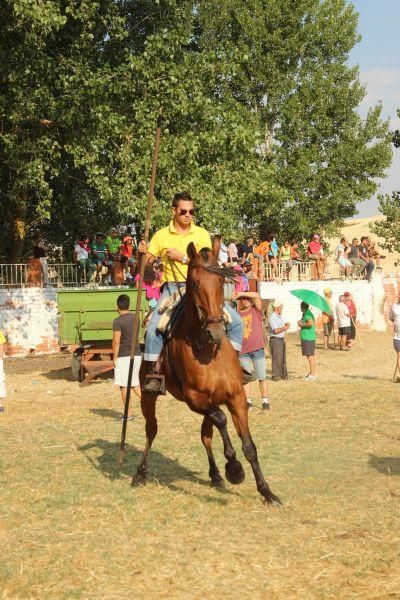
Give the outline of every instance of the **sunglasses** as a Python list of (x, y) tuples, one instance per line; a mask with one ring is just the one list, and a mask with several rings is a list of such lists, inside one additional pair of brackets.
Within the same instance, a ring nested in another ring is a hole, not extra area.
[(185, 210), (187, 209), (178, 209), (178, 214), (181, 216), (183, 216), (187, 214), (194, 215), (195, 211), (195, 209)]

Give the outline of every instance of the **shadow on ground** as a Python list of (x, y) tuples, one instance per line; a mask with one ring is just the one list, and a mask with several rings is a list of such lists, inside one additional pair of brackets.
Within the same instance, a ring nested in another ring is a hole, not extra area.
[(90, 412), (98, 416), (115, 419), (121, 420), (122, 412), (118, 412), (114, 410), (108, 409), (102, 409), (92, 408), (91, 407)]
[(370, 453), (368, 462), (369, 466), (375, 469), (380, 473), (387, 475), (400, 475), (400, 457), (383, 457), (371, 454)]
[(57, 380), (74, 381), (71, 374), (71, 367), (65, 367), (67, 368), (57, 369), (45, 372), (42, 373), (43, 376), (50, 380)]
[(365, 375), (355, 375), (341, 374), (341, 377), (350, 379), (355, 380), (359, 379), (366, 380), (371, 380), (388, 381), (388, 377), (380, 377)]
[[(77, 450), (83, 453), (86, 458), (93, 467), (101, 472), (103, 476), (111, 480), (130, 479), (135, 472), (142, 455), (142, 451), (128, 444), (125, 445), (125, 459), (122, 466), (118, 461), (118, 446), (110, 441), (102, 439), (97, 439), (92, 442), (81, 446), (77, 446)], [(156, 481), (172, 490), (210, 502), (227, 505), (226, 499), (212, 495), (205, 497), (175, 485), (177, 481), (185, 480), (211, 488), (209, 481), (199, 477), (198, 473), (186, 468), (177, 461), (170, 459), (156, 450), (152, 450), (149, 456), (149, 463), (150, 469), (148, 479), (149, 483)], [(215, 488), (222, 494), (237, 495), (237, 493), (226, 488)], [(93, 450), (100, 450), (101, 454), (94, 455)]]

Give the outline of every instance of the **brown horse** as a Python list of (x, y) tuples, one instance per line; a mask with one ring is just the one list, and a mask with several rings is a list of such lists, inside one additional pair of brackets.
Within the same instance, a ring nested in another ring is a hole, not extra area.
[[(213, 485), (223, 486), (224, 482), (215, 461), (212, 449), (213, 426), (217, 427), (222, 437), (226, 462), (225, 471), (228, 482), (239, 485), (244, 479), (245, 475), (242, 465), (237, 459), (227, 429), (227, 417), (219, 406), (226, 405), (231, 414), (237, 432), (241, 439), (243, 452), (252, 467), (258, 490), (267, 503), (280, 503), (279, 498), (272, 493), (262, 474), (257, 457), (257, 451), (249, 430), (248, 421), (248, 408), (242, 380), (243, 376), (237, 354), (225, 334), (225, 326), (223, 313), (224, 299), (223, 283), (226, 276), (232, 277), (232, 270), (218, 267), (215, 250), (203, 249), (198, 254), (192, 242), (187, 252), (190, 259), (187, 282), (184, 313), (177, 325), (173, 336), (163, 349), (163, 367), (168, 391), (177, 399), (187, 404), (191, 410), (204, 416), (201, 429), (201, 438), (209, 459), (209, 476)], [(142, 392), (141, 408), (146, 421), (146, 447), (132, 483), (144, 484), (146, 480), (148, 454), (157, 432), (156, 406), (157, 394)]]

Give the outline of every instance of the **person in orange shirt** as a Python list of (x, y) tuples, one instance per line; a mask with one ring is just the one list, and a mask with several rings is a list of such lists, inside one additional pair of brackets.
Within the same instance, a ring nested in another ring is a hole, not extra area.
[(269, 262), (268, 255), (268, 253), (270, 249), (270, 245), (268, 241), (262, 241), (258, 246), (254, 248), (253, 256), (259, 259), (260, 263), (260, 268), (262, 275), (262, 279), (264, 279), (264, 264)]

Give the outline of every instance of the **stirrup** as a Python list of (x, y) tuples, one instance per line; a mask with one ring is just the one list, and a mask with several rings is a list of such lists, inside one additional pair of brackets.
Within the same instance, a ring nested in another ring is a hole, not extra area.
[(166, 395), (165, 375), (161, 374), (149, 373), (145, 377), (145, 382), (142, 391), (145, 392), (156, 393), (162, 395)]

